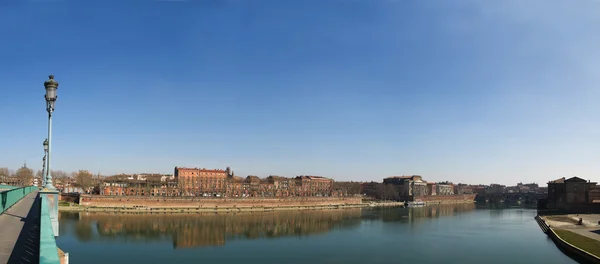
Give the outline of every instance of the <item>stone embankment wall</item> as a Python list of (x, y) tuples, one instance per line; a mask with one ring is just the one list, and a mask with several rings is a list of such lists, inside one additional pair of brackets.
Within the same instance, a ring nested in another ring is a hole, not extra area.
[(76, 194), (60, 194), (59, 197), (59, 201), (62, 201), (74, 203), (79, 203), (79, 199), (80, 195)]
[(362, 197), (313, 197), (291, 198), (216, 198), (186, 197), (151, 197), (129, 196), (110, 196), (88, 195), (81, 195), (79, 203), (85, 206), (108, 207), (131, 207), (180, 208), (216, 208), (214, 207), (229, 208), (262, 207), (285, 207), (289, 206), (293, 207), (302, 206), (324, 206), (347, 205), (354, 205), (362, 203)]
[(583, 263), (600, 263), (600, 258), (564, 240), (548, 225), (545, 220), (538, 215), (534, 218), (544, 233), (545, 233), (550, 237), (557, 247), (567, 254), (579, 261)]
[(475, 196), (475, 194), (468, 194), (464, 195), (441, 195), (423, 196), (415, 198), (415, 199), (419, 199), (424, 202), (427, 203), (433, 204), (438, 203), (457, 203), (474, 202)]

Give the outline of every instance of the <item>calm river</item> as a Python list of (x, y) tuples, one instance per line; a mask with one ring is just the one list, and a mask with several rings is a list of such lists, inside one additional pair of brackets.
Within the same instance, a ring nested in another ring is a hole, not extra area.
[(70, 263), (128, 263), (148, 264), (153, 263), (280, 263), (327, 264), (341, 263), (512, 263), (576, 263), (556, 248), (540, 229), (533, 218), (536, 214), (536, 210), (519, 208), (511, 209), (476, 208), (473, 204), (414, 208), (398, 208), (354, 209), (321, 211), (290, 211), (209, 215), (185, 214), (142, 214), (80, 213), (60, 212), (60, 235), (57, 239), (58, 246), (70, 254)]

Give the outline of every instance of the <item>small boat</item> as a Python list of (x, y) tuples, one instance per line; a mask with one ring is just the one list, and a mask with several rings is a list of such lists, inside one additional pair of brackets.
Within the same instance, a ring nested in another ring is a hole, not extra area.
[(426, 205), (424, 204), (426, 203), (421, 200), (417, 200), (413, 201), (407, 202), (404, 204), (408, 207), (418, 207)]

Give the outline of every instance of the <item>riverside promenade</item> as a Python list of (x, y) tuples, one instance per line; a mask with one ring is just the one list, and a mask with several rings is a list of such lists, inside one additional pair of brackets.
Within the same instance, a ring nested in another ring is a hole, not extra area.
[(600, 224), (598, 215), (586, 214), (588, 215), (554, 215), (536, 216), (536, 220), (542, 229), (554, 242), (559, 249), (572, 258), (583, 263), (600, 263)]
[[(557, 229), (562, 229), (567, 230), (572, 232), (595, 240), (600, 241), (600, 227), (599, 223), (600, 219), (600, 215), (596, 214), (580, 214), (582, 215), (570, 214), (572, 215), (550, 216), (546, 216), (542, 217), (552, 228)], [(580, 217), (582, 220), (582, 225), (577, 225)]]

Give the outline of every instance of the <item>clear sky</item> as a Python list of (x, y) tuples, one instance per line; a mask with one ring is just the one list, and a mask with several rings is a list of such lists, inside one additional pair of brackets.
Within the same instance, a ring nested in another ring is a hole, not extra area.
[(83, 169), (102, 174), (148, 172), (172, 173), (174, 165), (213, 168), (231, 166), (238, 175), (320, 175), (342, 180), (379, 180), (390, 175), (422, 175), (425, 180), (514, 185), (519, 181), (543, 183), (565, 175), (600, 181), (600, 1), (587, 0), (576, 1), (518, 0), (492, 1), (309, 0), (83, 1), (6, 1), (0, 4), (0, 167), (18, 168), (25, 161), (35, 169), (40, 169), (47, 126), (43, 83), (52, 73), (60, 83), (54, 119), (52, 167), (68, 171)]

